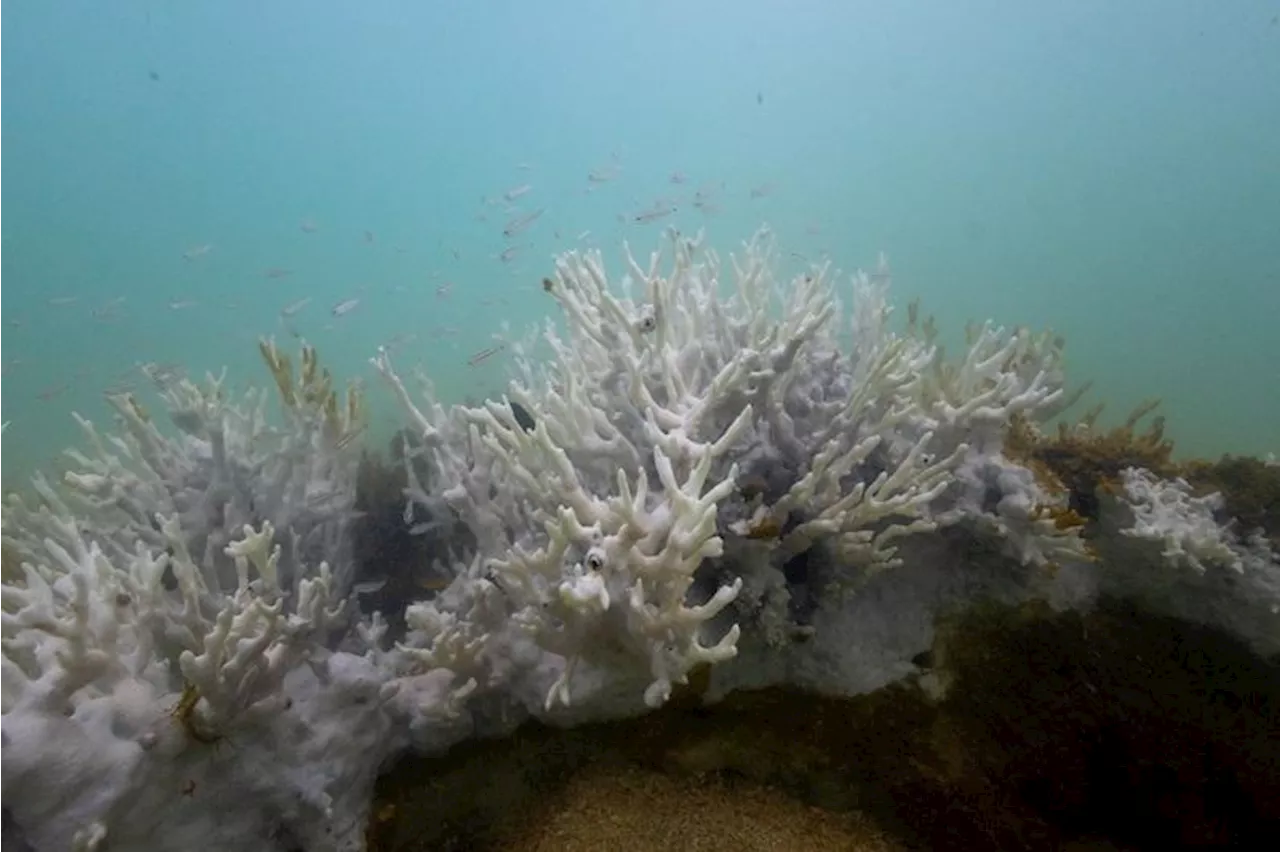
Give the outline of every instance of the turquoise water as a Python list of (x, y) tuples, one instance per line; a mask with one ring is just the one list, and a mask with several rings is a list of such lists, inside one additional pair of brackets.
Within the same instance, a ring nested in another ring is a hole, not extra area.
[[(1280, 3), (1251, 2), (891, 3), (777, 2), (207, 2), (12, 0), (3, 5), (2, 393), (4, 482), (14, 484), (79, 439), (70, 411), (105, 419), (102, 390), (138, 384), (137, 362), (179, 363), (195, 374), (227, 365), (234, 386), (269, 381), (254, 344), (259, 335), (305, 335), (339, 375), (365, 380), (378, 411), (392, 407), (365, 362), (379, 344), (396, 340), (400, 364), (425, 363), (446, 400), (498, 392), (504, 385), (505, 353), (469, 368), (466, 360), (500, 336), (515, 337), (552, 307), (538, 285), (554, 252), (596, 244), (614, 261), (624, 238), (647, 254), (666, 225), (706, 229), (713, 245), (728, 250), (766, 221), (778, 232), (783, 252), (830, 256), (848, 270), (889, 254), (900, 304), (915, 296), (953, 328), (972, 318), (1055, 328), (1067, 338), (1073, 377), (1092, 380), (1113, 414), (1158, 395), (1183, 453), (1280, 453)], [(514, 242), (501, 234), (507, 221), (541, 208), (545, 212)], [(630, 221), (661, 202), (679, 209), (654, 225)], [(331, 306), (353, 297), (360, 305), (336, 320)], [(286, 328), (281, 308), (310, 297)], [(512, 243), (522, 248), (509, 263), (496, 256)], [(699, 189), (718, 211), (692, 206)], [(529, 186), (511, 205), (491, 201)]]

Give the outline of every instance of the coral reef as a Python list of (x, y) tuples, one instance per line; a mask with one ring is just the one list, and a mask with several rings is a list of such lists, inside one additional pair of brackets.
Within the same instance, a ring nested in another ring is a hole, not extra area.
[(936, 346), (931, 322), (893, 330), (886, 263), (843, 289), (829, 264), (778, 282), (773, 237), (761, 231), (726, 263), (700, 241), (672, 232), (668, 249), (642, 263), (626, 252), (626, 274), (611, 281), (599, 252), (563, 254), (543, 287), (561, 314), (515, 353), (516, 373), (503, 400), (447, 407), (407, 383), (383, 350), (372, 361), (408, 418), (388, 468), (360, 456), (364, 412), (358, 387), (341, 398), (312, 348), (303, 346), (298, 368), (268, 340), (261, 345), (280, 405), (270, 414), (260, 391), (233, 405), (220, 378), (201, 386), (157, 377), (172, 431), (129, 396), (113, 398), (120, 431), (107, 435), (82, 419), (87, 444), (60, 483), (37, 477), (32, 500), (11, 495), (3, 511), (4, 806), (31, 846), (45, 848), (360, 850), (381, 764), (406, 749), (435, 754), (468, 738), (506, 736), (530, 719), (561, 727), (638, 715), (692, 696), (712, 701), (745, 689), (784, 686), (827, 696), (863, 695), (917, 675), (943, 615), (988, 601), (1086, 610), (1108, 595), (1230, 632), (1260, 654), (1280, 651), (1280, 566), (1269, 538), (1224, 516), (1238, 500), (1197, 491), (1171, 467), (1158, 430), (1127, 455), (1064, 433), (1073, 453), (1049, 453), (1037, 425), (1056, 417), (1079, 395), (1065, 391), (1061, 338), (1027, 330), (975, 325), (955, 358)]

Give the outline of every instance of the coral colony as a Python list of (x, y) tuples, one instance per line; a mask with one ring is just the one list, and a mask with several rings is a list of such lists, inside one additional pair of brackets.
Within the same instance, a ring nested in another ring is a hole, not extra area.
[(1087, 608), (1104, 593), (1126, 594), (1170, 614), (1227, 629), (1264, 655), (1280, 651), (1280, 566), (1268, 537), (1230, 522), (1219, 496), (1132, 466), (1099, 489), (1095, 517), (1082, 516), (1071, 487), (1015, 447), (1078, 397), (1065, 389), (1060, 338), (988, 325), (971, 329), (964, 349), (949, 358), (914, 311), (892, 324), (885, 268), (841, 282), (827, 265), (780, 283), (771, 236), (763, 231), (726, 263), (698, 241), (670, 232), (671, 247), (642, 264), (627, 253), (622, 280), (610, 280), (599, 252), (568, 252), (542, 284), (562, 311), (536, 348), (511, 346), (517, 374), (504, 400), (447, 408), (407, 383), (383, 350), (372, 361), (406, 414), (404, 525), (431, 538), (440, 584), (373, 612), (352, 549), (363, 408), (357, 393), (340, 393), (307, 347), (297, 367), (268, 340), (261, 344), (277, 388), (234, 401), (218, 378), (199, 385), (162, 374), (165, 427), (132, 396), (113, 397), (118, 425), (108, 432), (81, 418), (85, 441), (59, 482), (36, 478), (30, 497), (8, 496), (3, 515), (3, 801), (6, 819), (35, 850), (362, 849), (375, 778), (388, 759), (408, 749), (437, 753), (467, 738), (503, 736), (531, 717), (559, 726), (638, 714), (663, 705), (695, 669), (710, 668), (708, 700), (740, 688), (785, 684), (823, 694), (864, 694), (918, 671), (911, 659), (930, 646), (937, 614), (980, 599)]

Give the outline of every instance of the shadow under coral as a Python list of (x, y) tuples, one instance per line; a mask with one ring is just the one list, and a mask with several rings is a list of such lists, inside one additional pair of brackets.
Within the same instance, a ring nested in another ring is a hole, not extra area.
[(703, 706), (692, 689), (658, 712), (632, 721), (558, 730), (530, 724), (506, 740), (467, 743), (436, 759), (404, 758), (380, 779), (369, 837), (371, 850), (698, 849), (927, 849), (945, 850), (1081, 848), (1160, 849), (1205, 845), (1280, 849), (1280, 661), (1264, 660), (1221, 633), (1112, 603), (1090, 614), (1055, 614), (1040, 606), (978, 609), (942, 625), (934, 649), (920, 660), (926, 674), (866, 696), (835, 700), (779, 689), (737, 694), (713, 706)]

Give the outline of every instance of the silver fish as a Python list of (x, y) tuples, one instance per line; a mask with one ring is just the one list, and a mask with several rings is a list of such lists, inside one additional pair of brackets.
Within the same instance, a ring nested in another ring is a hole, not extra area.
[(331, 310), (332, 317), (341, 317), (351, 312), (357, 308), (360, 303), (360, 298), (349, 298), (334, 305)]
[(531, 191), (533, 187), (529, 184), (524, 184), (513, 188), (504, 193), (503, 198), (508, 202), (513, 201)]
[(287, 305), (280, 310), (280, 315), (285, 318), (293, 316), (303, 309), (311, 301), (311, 297), (305, 297)]
[(660, 206), (647, 211), (644, 211), (633, 216), (633, 222), (640, 224), (646, 224), (654, 222), (671, 214), (676, 212), (677, 208), (673, 206)]
[(511, 238), (521, 233), (530, 227), (544, 212), (544, 208), (540, 208), (532, 212), (523, 216), (515, 218), (508, 222), (503, 232), (506, 237)]

